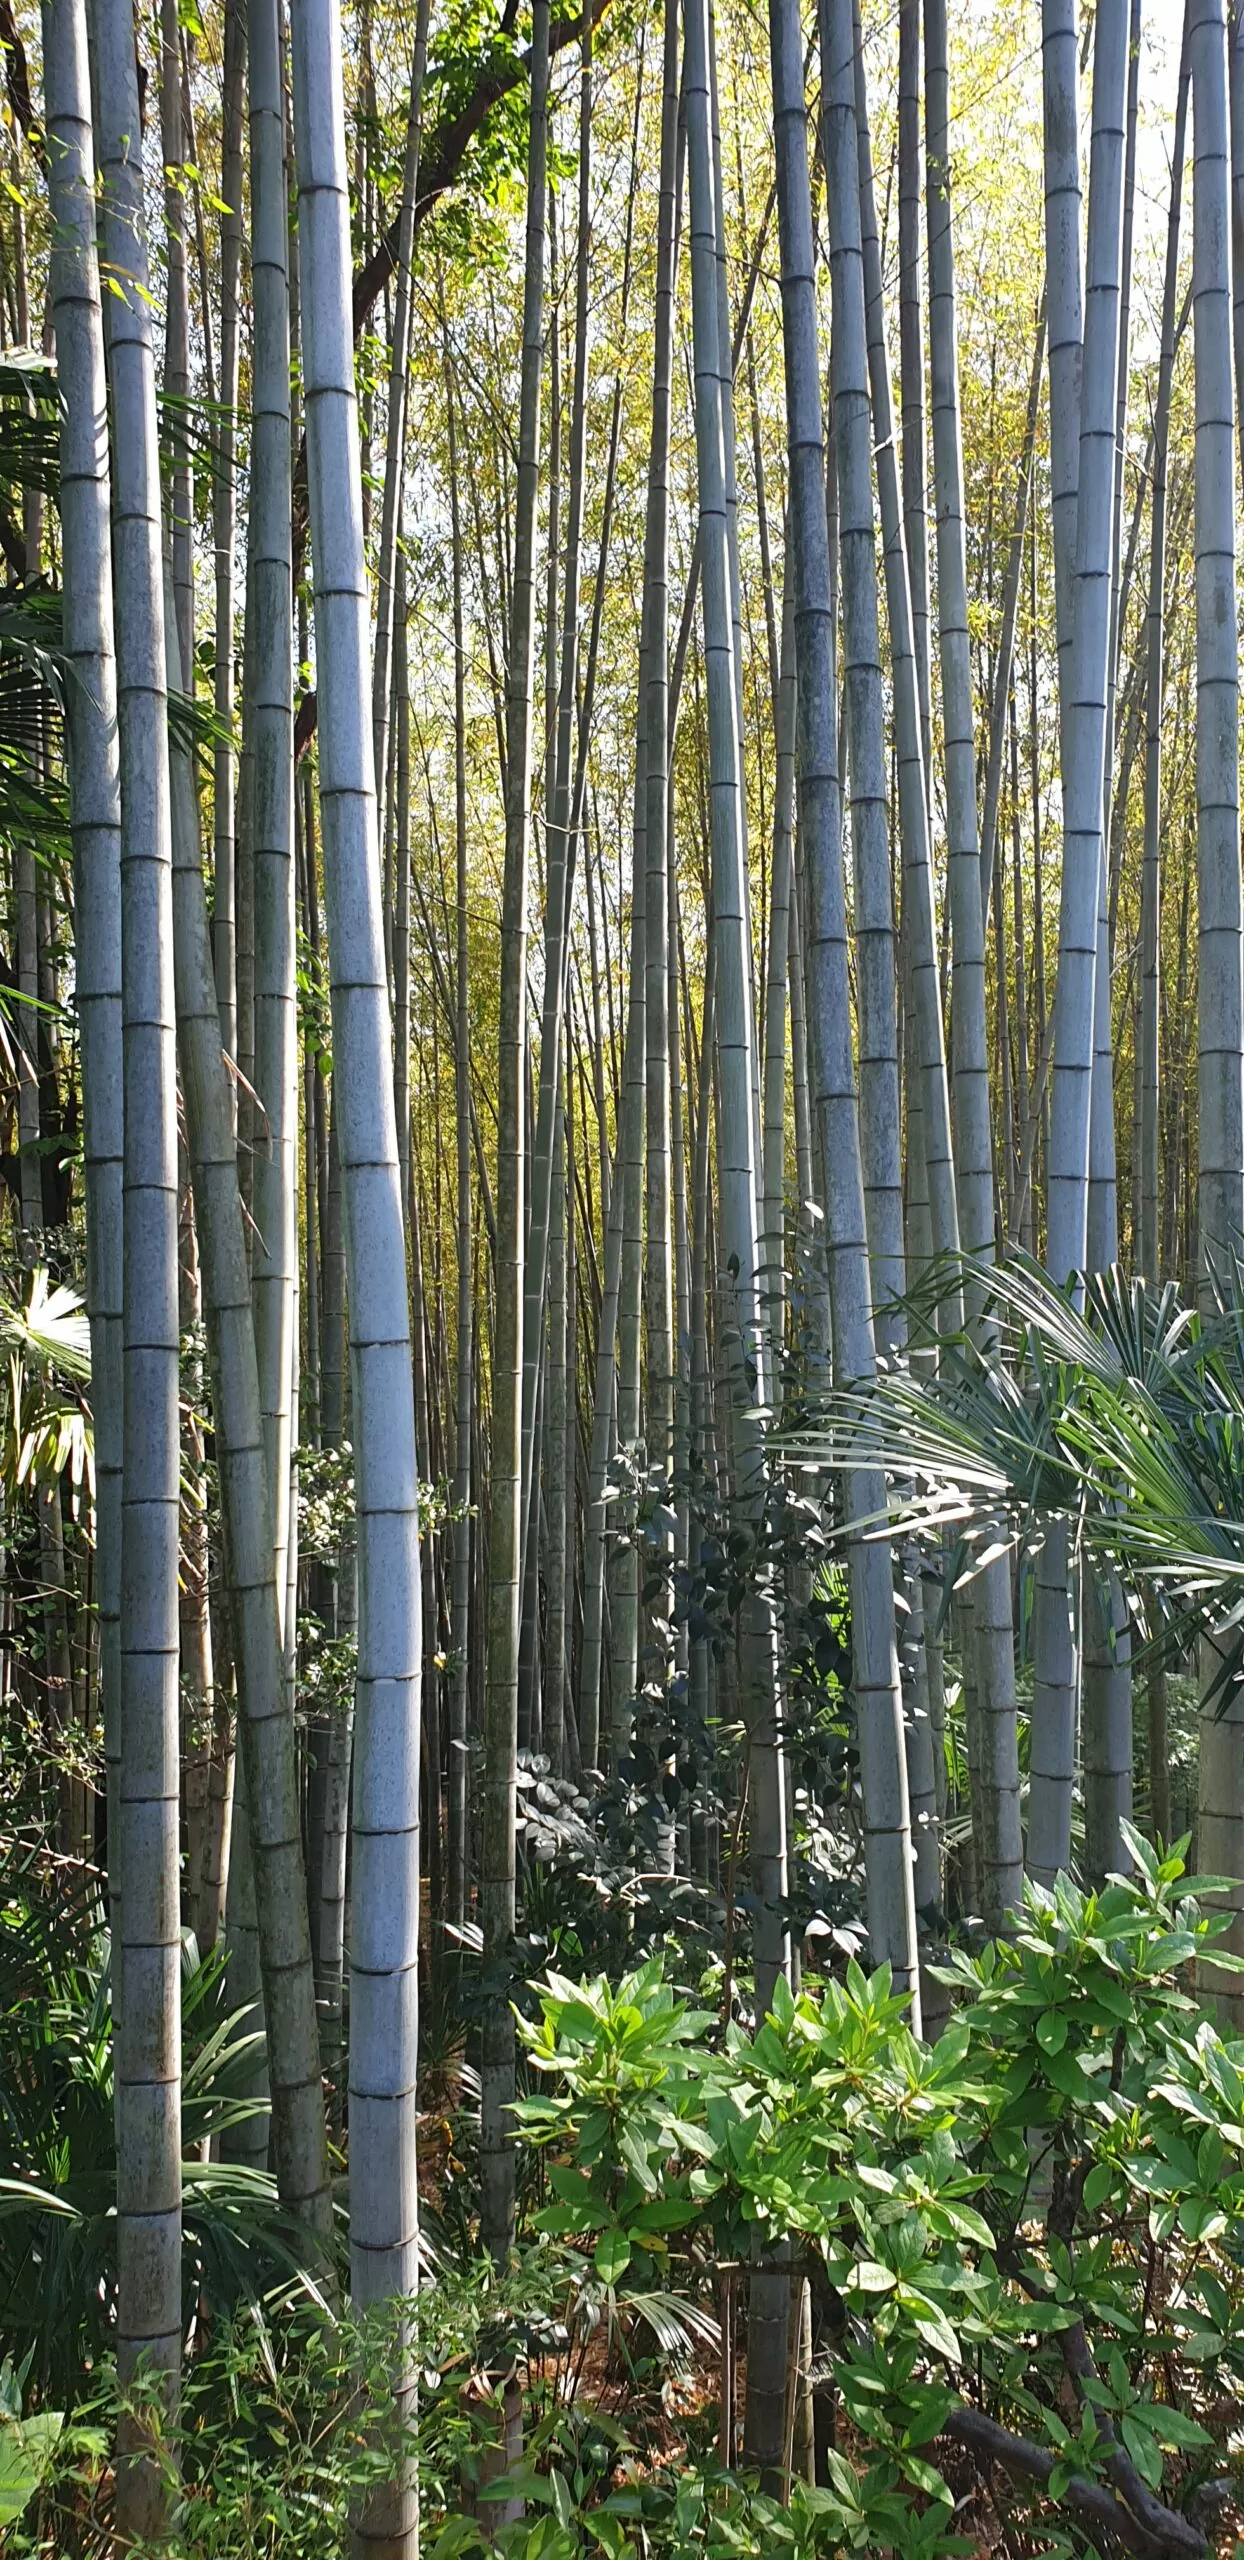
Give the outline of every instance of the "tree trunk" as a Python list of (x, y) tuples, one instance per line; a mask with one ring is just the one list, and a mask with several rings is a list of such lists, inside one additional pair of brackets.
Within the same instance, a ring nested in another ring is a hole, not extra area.
[(670, 436), (673, 338), (680, 220), (678, 126), (678, 0), (665, 0), (661, 140), (651, 425), (645, 547), (645, 593), (647, 665), (645, 741), (645, 1034), (646, 1056), (645, 1235), (647, 1291), (647, 1455), (654, 1482), (667, 1481), (673, 1455), (674, 1327), (671, 1206), (670, 1047), (678, 1029), (669, 1012), (668, 919), (669, 819), (672, 748), (669, 695), (669, 598)]
[[(1093, 1080), (1090, 1119), (1088, 1262), (1094, 1270), (1107, 1270), (1117, 1259), (1119, 1251), (1113, 1057), (1111, 972), (1114, 946), (1115, 886), (1111, 876), (1111, 818), (1115, 762), (1119, 640), (1124, 609), (1122, 546), (1123, 473), (1128, 409), (1131, 294), (1140, 39), (1140, 0), (1130, 0), (1126, 100), (1114, 463), (1111, 515), (1111, 570), (1103, 760), (1103, 835), (1098, 897), (1098, 952), (1095, 978)], [(1130, 1680), (1120, 1681), (1107, 1665), (1092, 1662), (1086, 1649), (1085, 1726), (1086, 1826), (1105, 1845), (1113, 1838), (1116, 1866), (1121, 1853), (1117, 1814), (1090, 1801), (1089, 1768), (1103, 1773), (1113, 1760), (1128, 1771), (1126, 1812), (1130, 1812), (1131, 1723)], [(1112, 1587), (1111, 1613), (1121, 1617), (1121, 1594), (1116, 1580)]]
[[(1064, 807), (1064, 840), (1047, 1200), (1049, 1270), (1059, 1283), (1085, 1268), (1088, 1242), (1090, 1139), (1098, 937), (1104, 866), (1104, 760), (1112, 575), (1112, 522), (1117, 393), (1127, 0), (1106, 0), (1096, 19), (1087, 271), (1079, 400), (1069, 333), (1079, 305), (1079, 191), (1075, 112), (1075, 31), (1061, 25), (1056, 52), (1050, 45), (1047, 1), (1046, 87), (1047, 247), (1052, 413), (1057, 422), (1059, 487), (1055, 556), (1060, 639), (1060, 742)], [(1070, 1559), (1066, 1529), (1057, 1523), (1047, 1535), (1038, 1568), (1028, 1847), (1030, 1873), (1045, 1884), (1069, 1864), (1079, 1670), (1069, 1608)], [(1070, 494), (1074, 450), (1077, 530), (1072, 538)]]
[(455, 1440), (448, 1794), (448, 1920), (460, 1929), (466, 1917), (469, 1750), (468, 1735), (471, 1563), (470, 1517), (474, 1316), (473, 1299), (470, 1100), (470, 1022), (466, 728), (466, 654), (463, 593), (463, 557), (458, 469), (457, 406), (452, 368), (445, 364), (452, 547), (454, 662), (456, 962), (455, 973), (455, 1076), (457, 1323), (455, 1358)]
[(563, 1765), (566, 1646), (566, 1529), (569, 1501), (566, 1467), (566, 1248), (569, 1169), (564, 1104), (556, 1115), (550, 1221), (547, 1305), (545, 1469), (546, 1591), (543, 1664), (542, 1745), (554, 1777), (561, 1777)]
[[(626, 1466), (633, 1469), (639, 1449), (641, 1422), (646, 1023), (646, 757), (647, 661), (641, 624), (633, 813), (630, 975), (623, 1089), (618, 1120), (618, 1157), (613, 1180), (620, 1215), (615, 1448)], [(634, 1533), (636, 1505), (632, 1496), (616, 1508), (611, 1524), (615, 1537), (609, 1586), (611, 1615), (608, 1739), (603, 1764), (613, 1772), (627, 1750), (638, 1672), (639, 1630), (639, 1551)]]
[(622, 1280), (623, 1238), (627, 1207), (626, 1167), (642, 1138), (644, 1006), (644, 973), (638, 962), (640, 921), (643, 914), (642, 896), (637, 910), (632, 900), (633, 932), (622, 1094), (616, 1158), (610, 1183), (594, 1376), (593, 1424), (589, 1452), (585, 1510), (583, 1632), (580, 1660), (579, 1733), (584, 1770), (591, 1772), (601, 1763), (601, 1679), (605, 1628), (607, 1528), (605, 1497), (607, 1471), (615, 1445), (620, 1403), (619, 1364), (615, 1361)]
[(1015, 638), (1026, 523), (1032, 480), (1046, 334), (1046, 303), (1043, 297), (1038, 316), (1023, 446), (1017, 480), (1014, 522), (1009, 544), (990, 710), (987, 765), (981, 839), (981, 884), (982, 912), (987, 924), (991, 908), (994, 869), (998, 845), (998, 822), (1007, 719), (1013, 676)]
[(1045, 245), (1050, 409), (1051, 510), (1053, 519), (1056, 629), (1059, 670), (1060, 740), (1066, 794), (1069, 738), (1062, 711), (1070, 699), (1079, 468), (1080, 403), (1084, 329), (1081, 268), (1081, 204), (1077, 0), (1042, 0)]
[[(920, 700), (885, 326), (881, 250), (877, 227), (864, 58), (856, 9), (852, 26), (860, 223), (873, 427), (884, 550), (902, 854), (905, 985), (914, 1020), (914, 1048), (919, 1071), (918, 1091), (907, 1103), (916, 1103), (921, 1170), (927, 1185), (932, 1248), (937, 1254), (957, 1255), (959, 1239), (947, 1073), (934, 926), (932, 869)], [(913, 1556), (904, 1580), (908, 1609), (900, 1652), (905, 1676), (905, 1723), (917, 1909), (929, 1930), (943, 1901), (938, 1803), (938, 1769), (942, 1738), (933, 1723), (933, 1684), (940, 1679), (940, 1656), (928, 1643), (918, 1565)], [(926, 2034), (945, 2011), (945, 1994), (926, 1968), (920, 1996)]]
[(197, 1235), (187, 1153), (179, 1146), (179, 1319), (183, 1341), (195, 1346), (185, 1366), (182, 1438), (183, 1492), (179, 1609), (180, 1673), (182, 1700), (182, 1791), (186, 1853), (183, 1880), (183, 1908), (202, 1956), (214, 1945), (216, 1908), (203, 1888), (212, 1805), (211, 1784), (216, 1715), (210, 1604), (211, 1562), (204, 1429), (204, 1372), (196, 1344), (202, 1328), (202, 1299)]
[(923, 197), (920, 97), (921, 0), (899, 0), (899, 119), (898, 164), (900, 291), (900, 379), (903, 521), (911, 595), (911, 619), (926, 791), (931, 787), (932, 747), (925, 421), (925, 363), (923, 334), (921, 212)]
[[(1244, 13), (1239, 0), (1228, 0), (1228, 73), (1231, 169), (1232, 277), (1232, 326), (1237, 436), (1240, 440), (1241, 463), (1244, 468)], [(1185, 0), (1184, 39), (1180, 73), (1182, 96), (1189, 72), (1188, 54), (1190, 25), (1188, 5)]]
[[(1118, 360), (1127, 0), (1104, 0), (1095, 27), (1093, 121), (1082, 385), (1079, 423), (1076, 564), (1067, 685), (1062, 691), (1065, 816), (1049, 1187), (1049, 1268), (1058, 1282), (1084, 1269), (1087, 1245), (1089, 1145), (1099, 887), (1103, 856), (1104, 754), (1112, 577), (1112, 521)], [(1051, 353), (1055, 344), (1056, 278), (1050, 275)]]
[(387, 434), (377, 579), (376, 646), (373, 670), (372, 715), (376, 797), (383, 807), (388, 769), (388, 739), (394, 643), (395, 588), (405, 450), (411, 319), (411, 264), (421, 144), (423, 90), (426, 64), (429, 11), (428, 0), (418, 0), (408, 104), (406, 141), (399, 209), (396, 272), (397, 282), (390, 355)]
[(886, 799), (887, 777), (872, 487), (872, 446), (855, 102), (855, 43), (850, 0), (825, 0), (822, 9), (823, 109), (833, 307), (831, 350), (832, 415), (837, 467), (843, 661), (849, 795), (854, 863), (854, 916), (858, 1023), (860, 1136), (875, 1329), (883, 1354), (896, 1350), (906, 1331), (900, 1306), (905, 1286), (894, 924)]
[(928, 1187), (933, 1249), (939, 1255), (956, 1255), (960, 1242), (943, 1019), (938, 978), (930, 821), (926, 782), (923, 689), (907, 532), (913, 523), (923, 526), (923, 490), (920, 510), (904, 504), (900, 490), (884, 310), (881, 248), (877, 226), (862, 47), (856, 44), (855, 71), (863, 262), (874, 443), (883, 540), (902, 855), (902, 916), (908, 1000), (914, 1013), (921, 1135)]
[(190, 392), (186, 150), (182, 106), (180, 25), (177, 0), (161, 0), (161, 70), (159, 107), (164, 178), (165, 246), (165, 339), (163, 389), (172, 411), (167, 437), (168, 509), (173, 594), (181, 664), (190, 672), (194, 664), (193, 481), (187, 408)]
[(764, 1293), (766, 1322), (773, 1346), (775, 1409), (780, 1413), (785, 1287), (786, 1038), (793, 882), (796, 690), (794, 651), (793, 587), (788, 580), (784, 590), (780, 660), (775, 702), (776, 762), (763, 1054), (762, 1123)]
[[(573, 785), (587, 410), (591, 220), (591, 26), (585, 19), (580, 97), (579, 186), (574, 355), (559, 676), (557, 684), (556, 535), (558, 512), (555, 465), (560, 421), (557, 382), (551, 386), (550, 532), (546, 629), (550, 736), (546, 744), (546, 907), (538, 1101), (531, 1164), (531, 1193), (526, 1252), (523, 1338), (531, 1354), (524, 1362), (522, 1436), (522, 1509), (528, 1587), (535, 1587), (540, 1501), (540, 1431), (536, 1428), (542, 1380), (556, 1122), (562, 1093), (571, 912), (577, 844)], [(550, 300), (555, 299), (550, 233)], [(551, 333), (551, 354), (556, 355), (557, 329)]]

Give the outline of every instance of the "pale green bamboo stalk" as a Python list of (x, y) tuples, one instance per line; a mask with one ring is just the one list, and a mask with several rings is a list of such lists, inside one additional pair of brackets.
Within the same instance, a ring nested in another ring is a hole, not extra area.
[[(954, 987), (951, 1090), (961, 1239), (966, 1254), (988, 1260), (994, 1245), (993, 1182), (985, 995), (985, 938), (980, 886), (973, 689), (968, 617), (954, 245), (952, 224), (949, 83), (945, 0), (925, 0), (926, 128), (932, 429), (936, 494), (938, 591), (937, 614), (942, 703)], [(981, 1892), (986, 1918), (994, 1926), (1021, 1900), (1023, 1850), (1009, 1559), (1001, 1555), (974, 1578), (967, 1641), (973, 1648), (980, 1743), (980, 1776), (972, 1814), (978, 1838)]]
[[(227, 1070), (222, 1056), (192, 768), (180, 740), (171, 749), (174, 956), (178, 1039), (201, 1262), (228, 1592), (239, 1705), (239, 1747), (227, 1923), (242, 1999), (260, 1999), (266, 2046), (261, 2094), (271, 2100), (274, 2161), (281, 2198), (304, 2222), (317, 2256), (329, 2260), (332, 2224), (292, 1707), (280, 1634), (288, 1589), (279, 1581), (271, 1527), (270, 1440), (262, 1404)], [(241, 2128), (240, 2155), (263, 2168), (268, 2148), (266, 2119)], [(175, 632), (168, 623), (171, 689), (176, 689)]]
[(254, 883), (254, 1082), (263, 1113), (257, 1119), (253, 1165), (252, 1295), (279, 1622), (284, 1627), (290, 1524), (291, 1400), (295, 1351), (294, 1303), (297, 1263), (297, 1061), (295, 880), (293, 854), (293, 639), (288, 221), (282, 78), (281, 18), (278, 0), (248, 0), (249, 125), (251, 174), (252, 378), (247, 677), (243, 722), (250, 753), (250, 853)]
[[(1111, 534), (1117, 395), (1127, 0), (1102, 0), (1094, 35), (1093, 133), (1081, 383), (1077, 384), (1069, 345), (1079, 294), (1078, 159), (1073, 178), (1075, 66), (1074, 17), (1046, 47), (1047, 251), (1051, 378), (1058, 478), (1055, 494), (1056, 597), (1060, 602), (1060, 741), (1064, 802), (1064, 838), (1049, 1156), (1047, 1261), (1059, 1282), (1084, 1269), (1087, 1254), (1091, 1103), (1100, 889), (1104, 836), (1104, 750), (1112, 573)], [(1079, 1668), (1070, 1617), (1071, 1570), (1066, 1530), (1056, 1522), (1047, 1537), (1038, 1569), (1028, 1843), (1028, 1868), (1043, 1883), (1069, 1863)], [(1070, 489), (1076, 489), (1076, 535), (1070, 536)]]
[[(832, 590), (802, 43), (797, 11), (788, 0), (772, 0), (770, 30), (777, 150), (792, 568), (795, 582), (799, 822), (808, 906), (806, 969), (811, 1091), (819, 1136), (835, 1371), (839, 1380), (869, 1378), (875, 1365), (853, 1055), (837, 751)], [(869, 1937), (874, 1962), (888, 1961), (918, 2015), (918, 1977), (910, 1825), (890, 1560), (884, 1545), (856, 1538), (850, 1545), (854, 1686), (860, 1738)], [(844, 1494), (853, 1517), (874, 1516), (885, 1497), (879, 1475), (865, 1471), (848, 1478)]]
[(221, 416), (216, 445), (213, 491), (213, 545), (215, 558), (214, 703), (217, 731), (213, 757), (214, 863), (213, 935), (222, 1042), (230, 1057), (237, 1058), (236, 915), (235, 873), (237, 797), (236, 750), (233, 735), (235, 707), (235, 554), (237, 507), (236, 473), (243, 222), (243, 141), (247, 0), (225, 0), (223, 47), (220, 258), (221, 294), (219, 389)]
[[(122, 1887), (115, 2072), (117, 2133), (118, 2373), (123, 2391), (142, 2364), (158, 2385), (167, 2417), (176, 2412), (181, 2362), (181, 2215), (178, 1586), (180, 1459), (178, 1386), (176, 1079), (173, 990), (171, 846), (159, 461), (150, 285), (133, 25), (124, 0), (97, 0), (93, 27), (104, 251), (113, 280), (126, 279), (110, 297), (108, 358), (112, 419), (112, 514), (121, 796), (121, 960), (124, 1129), (123, 1439), (120, 1594), (121, 1719), (117, 1841)], [(167, 2525), (167, 2476), (150, 2452), (150, 2424), (137, 2414), (123, 2417), (118, 2437), (117, 2522), (123, 2538), (159, 2537)]]
[(109, 512), (107, 397), (97, 237), (85, 0), (47, 0), (43, 13), (44, 104), (52, 233), (50, 288), (61, 402), (60, 467), (63, 645), (77, 679), (67, 687), (65, 704), (74, 869), (75, 995), (81, 1048), (87, 1237), (86, 1303), (91, 1334), (96, 1481), (96, 1599), (111, 1843), (119, 1841), (119, 1595), (122, 1401), (122, 1251), (123, 1091), (121, 969), (120, 778)]
[[(762, 1408), (767, 1400), (769, 1368), (762, 1299), (759, 1063), (754, 1012), (734, 602), (732, 366), (725, 297), (719, 154), (714, 148), (715, 87), (711, 0), (687, 0), (683, 83), (687, 138), (700, 573), (709, 743), (710, 840), (714, 935), (717, 947), (715, 1050), (720, 1096), (717, 1167), (722, 1269), (717, 1347), (731, 1413), (733, 1460), (728, 1491), (733, 1518), (743, 1536), (755, 1540), (763, 1513), (766, 1465)], [(740, 1618), (740, 1703), (750, 1742), (753, 1947), (758, 2009), (768, 2008), (778, 1978), (790, 1970), (789, 1930), (785, 1914), (787, 1859), (781, 1694), (772, 1583), (756, 1557)]]
[[(1226, 0), (1188, 0), (1194, 137), (1193, 216), (1193, 300), (1196, 386), (1195, 485), (1197, 696), (1198, 1092), (1197, 1266), (1203, 1296), (1212, 1305), (1214, 1269), (1219, 1259), (1238, 1248), (1244, 1216), (1244, 995), (1241, 978), (1241, 886), (1239, 860), (1239, 677), (1236, 638), (1235, 447), (1233, 408)], [(1206, 1870), (1237, 1878), (1244, 1874), (1244, 1704), (1232, 1689), (1199, 1719), (1198, 1852)], [(1224, 1945), (1235, 1954), (1244, 1946), (1244, 1889), (1237, 1885), (1228, 1897), (1237, 1914)], [(1238, 2022), (1244, 2006), (1233, 1978), (1208, 1974)], [(1218, 1668), (1215, 1649), (1204, 1647), (1203, 1676)]]
[[(541, 367), (543, 331), (549, 15), (548, 0), (534, 0), (520, 407), (519, 469), (507, 690), (505, 863), (502, 900), (503, 968), (500, 1005), (490, 1572), (485, 1719), (485, 1784), (481, 1852), (481, 1911), (486, 1959), (503, 1972), (511, 1963), (515, 1915), (515, 1822), (519, 1638), (523, 1563), (522, 1440), (524, 1340), (524, 1134), (526, 1071), (526, 965), (536, 513), (539, 475)], [(508, 2107), (514, 2088), (515, 2038), (507, 1985), (500, 1982), (485, 2021), (482, 2078), (481, 2159), (484, 2236), (495, 2255), (504, 2256), (513, 2235), (514, 2168)]]
[[(352, 330), (350, 225), (345, 146), (342, 27), (336, 0), (304, 0), (293, 15), (293, 97), (299, 204), (303, 353), (319, 704), (319, 765), (342, 1189), (349, 1299), (359, 1579), (358, 1669), (353, 1810), (350, 2089), (351, 2290), (358, 2306), (411, 2294), (418, 2281), (416, 2152), (421, 1616), (416, 1459), (404, 1216), (399, 1184), (370, 713), (370, 604), (365, 564)], [(417, 2530), (413, 2485), (405, 2472), (367, 2501), (357, 2528), (361, 2546), (391, 2556), (410, 2552)], [(393, 2392), (405, 2407), (412, 2380), (400, 2359)]]
[(854, 938), (857, 995), (860, 1138), (875, 1331), (883, 1354), (897, 1349), (906, 1332), (900, 1306), (905, 1286), (894, 924), (887, 803), (888, 780), (877, 590), (870, 403), (855, 94), (855, 41), (850, 0), (822, 0), (823, 103), (832, 292), (831, 379), (838, 490), (843, 672), (854, 883)]
[[(1140, 1264), (1144, 1276), (1153, 1284), (1159, 1279), (1160, 1119), (1159, 1074), (1160, 1000), (1160, 837), (1162, 802), (1162, 720), (1166, 646), (1165, 597), (1169, 423), (1174, 360), (1181, 214), (1191, 69), (1186, 15), (1173, 141), (1157, 396), (1155, 401), (1147, 626), (1146, 729), (1144, 800), (1144, 849), (1141, 900), (1141, 1175)], [(1232, 50), (1232, 69), (1244, 60), (1237, 43)], [(1237, 292), (1244, 283), (1244, 271), (1233, 269)]]

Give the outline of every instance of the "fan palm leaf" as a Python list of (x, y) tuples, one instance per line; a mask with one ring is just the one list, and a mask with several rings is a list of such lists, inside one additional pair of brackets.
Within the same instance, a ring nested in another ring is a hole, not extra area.
[[(802, 1459), (846, 1472), (868, 1465), (884, 1469), (889, 1495), (887, 1517), (849, 1525), (944, 1544), (949, 1529), (959, 1542), (953, 1572), (977, 1572), (1000, 1538), (1033, 1551), (1056, 1515), (1071, 1521), (1077, 1545), (1101, 1572), (1119, 1571), (1141, 1624), (1156, 1613), (1185, 1645), (1196, 1632), (1212, 1634), (1218, 1665), (1214, 1686), (1222, 1689), (1244, 1671), (1244, 1269), (1235, 1264), (1218, 1276), (1215, 1308), (1204, 1322), (1170, 1284), (1157, 1291), (1115, 1269), (1086, 1279), (1080, 1304), (1026, 1256), (1015, 1253), (990, 1271), (986, 1285), (1000, 1355), (987, 1364), (961, 1333), (941, 1341), (936, 1374), (894, 1363), (867, 1388), (835, 1395), (792, 1445)], [(964, 1265), (935, 1266), (912, 1299), (914, 1338), (926, 1342), (964, 1284)]]
[(91, 1373), (89, 1326), (81, 1298), (68, 1286), (52, 1282), (45, 1267), (35, 1266), (24, 1297), (12, 1296), (0, 1305), (0, 1344), (64, 1378), (87, 1382)]
[[(116, 2162), (109, 1941), (95, 1880), (24, 1844), (0, 1844), (0, 2331), (29, 2362), (33, 2387), (63, 2407), (81, 2390), (83, 2374), (114, 2346)], [(260, 2302), (272, 2285), (299, 2277), (303, 2251), (298, 2225), (279, 2205), (274, 2181), (264, 2171), (201, 2159), (208, 2141), (252, 2113), (253, 2060), (259, 2040), (246, 2015), (223, 2008), (223, 1957), (200, 1960), (192, 1938), (185, 1938), (182, 1958), (184, 2261), (187, 2313), (202, 2294), (218, 2309)]]

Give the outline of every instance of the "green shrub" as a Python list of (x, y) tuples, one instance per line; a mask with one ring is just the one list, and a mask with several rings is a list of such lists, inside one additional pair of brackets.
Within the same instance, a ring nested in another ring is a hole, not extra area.
[(708, 2287), (716, 2265), (781, 2242), (814, 2274), (833, 2389), (850, 2422), (851, 2461), (838, 2460), (817, 2527), (853, 2547), (852, 2501), (870, 2541), (910, 2555), (954, 2552), (952, 2450), (1003, 2468), (1036, 2509), (1044, 2549), (1080, 2550), (1093, 2532), (1190, 2555), (1204, 2547), (1199, 2529), (1175, 2510), (1224, 2457), (1205, 2419), (1212, 2390), (1239, 2396), (1244, 2367), (1244, 2052), (1196, 2005), (1192, 1970), (1227, 1923), (1198, 1905), (1215, 1880), (1185, 1880), (1180, 1852), (1163, 1857), (1129, 1833), (1136, 1873), (1090, 1895), (1060, 1879), (1052, 1895), (1031, 1887), (1014, 1937), (950, 1968), (962, 2005), (936, 2047), (916, 2042), (885, 1972), (791, 1994), (785, 1985), (755, 2038), (690, 2012), (651, 1963), (617, 1987), (551, 1980), (541, 1987), (541, 2022), (523, 2031), (530, 2063), (557, 2086), (517, 2108), (526, 2139), (548, 2148), (553, 2199), (539, 2223), (587, 2254), (602, 2285)]

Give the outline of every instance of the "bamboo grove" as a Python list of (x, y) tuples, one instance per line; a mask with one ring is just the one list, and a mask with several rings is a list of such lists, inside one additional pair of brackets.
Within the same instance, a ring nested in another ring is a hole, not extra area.
[[(719, 0), (593, 0), (587, 13), (342, 0), (6, 0), (0, 278), (0, 833), (4, 837), (5, 1763), (14, 1810), (108, 1898), (116, 2091), (116, 2341), (121, 2378), (156, 2374), (172, 2407), (183, 2353), (180, 1999), (185, 1947), (227, 1949), (227, 1999), (263, 2023), (231, 2156), (267, 2170), (331, 2294), (337, 2202), (348, 2192), (349, 2294), (363, 2308), (415, 2292), (427, 2056), (463, 2038), (479, 2083), (478, 2232), (498, 2260), (515, 2234), (521, 1986), (566, 1944), (612, 1967), (677, 1919), (764, 2015), (780, 1983), (867, 1949), (935, 2036), (947, 2001), (931, 1962), (968, 1921), (1005, 1930), (1024, 1883), (1127, 1867), (1126, 1823), (1197, 1828), (1203, 1868), (1244, 1875), (1244, 1703), (1233, 1687), (1174, 1751), (1168, 1690), (1119, 1570), (1084, 1566), (1066, 1515), (1020, 1566), (1001, 1513), (962, 1575), (883, 1522), (893, 1489), (875, 1445), (825, 1451), (825, 1401), (955, 1355), (1004, 1370), (994, 1257), (1012, 1250), (1056, 1285), (1115, 1266), (1209, 1305), (1244, 1236), (1244, 1013), (1236, 523), (1244, 442), (1244, 20), (1222, 0), (973, 5)], [(789, 2267), (751, 2270), (746, 2440), (761, 2465), (781, 2457)], [(162, 2532), (168, 2493), (140, 2413), (120, 2444), (118, 2529)], [(403, 2474), (360, 2509), (362, 2548), (413, 2551), (416, 2497)]]

